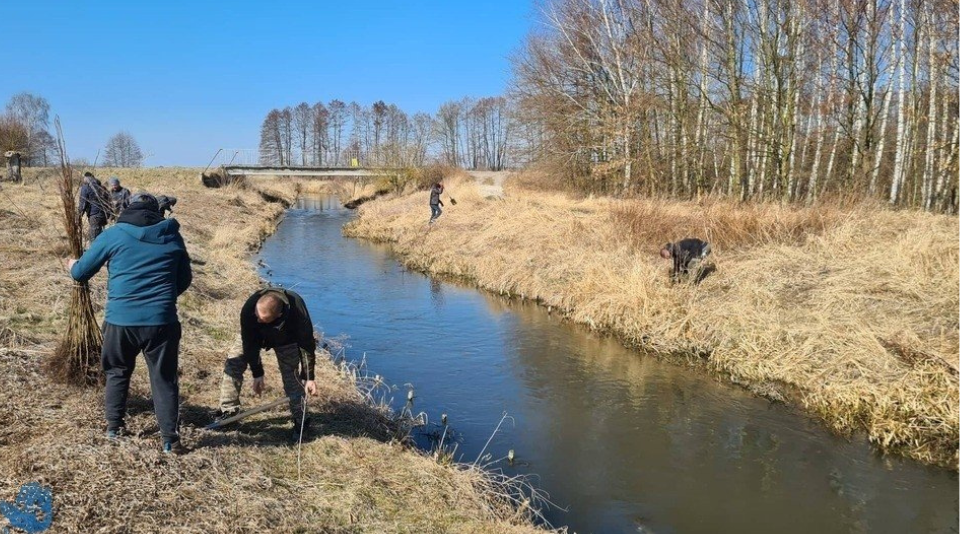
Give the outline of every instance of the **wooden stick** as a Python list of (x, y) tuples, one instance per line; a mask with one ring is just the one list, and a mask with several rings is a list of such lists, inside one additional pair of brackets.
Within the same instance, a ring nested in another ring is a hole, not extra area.
[(243, 419), (256, 414), (269, 410), (289, 401), (289, 397), (283, 397), (265, 405), (262, 405), (245, 411), (225, 419), (217, 421), (205, 427), (208, 430), (215, 429), (220, 427)]

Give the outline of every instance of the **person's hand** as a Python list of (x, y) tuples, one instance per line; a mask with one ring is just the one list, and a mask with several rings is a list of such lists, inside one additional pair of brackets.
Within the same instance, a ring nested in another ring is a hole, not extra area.
[(79, 260), (72, 258), (68, 258), (70, 259), (64, 259), (63, 262), (66, 269), (69, 273), (71, 271), (73, 266)]
[(317, 386), (315, 380), (308, 380), (305, 384), (305, 388), (307, 393), (311, 396), (317, 396), (318, 392)]
[(261, 395), (265, 388), (265, 384), (264, 377), (262, 376), (254, 379), (253, 384), (253, 393), (258, 396)]

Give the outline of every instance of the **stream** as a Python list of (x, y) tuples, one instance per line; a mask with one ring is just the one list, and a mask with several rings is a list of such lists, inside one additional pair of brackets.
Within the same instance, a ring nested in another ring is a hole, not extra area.
[[(511, 475), (524, 474), (557, 505), (544, 512), (550, 524), (579, 532), (732, 532), (826, 533), (831, 532), (958, 532), (958, 481), (956, 473), (897, 458), (879, 456), (862, 436), (851, 441), (832, 436), (821, 424), (791, 407), (771, 403), (700, 372), (661, 361), (626, 348), (616, 341), (564, 321), (533, 304), (514, 301), (405, 270), (389, 247), (341, 237), (341, 226), (355, 215), (332, 198), (309, 198), (298, 201), (260, 252), (261, 276), (303, 295), (317, 328), (327, 337), (344, 339), (347, 359), (364, 359), (369, 369), (399, 387), (388, 398), (399, 411), (407, 401), (407, 383), (415, 389), (413, 412), (425, 412), (434, 424), (446, 413), (457, 437), (456, 459), (474, 462), (506, 412), (507, 416), (486, 449), (494, 468)], [(517, 456), (512, 466), (504, 459), (512, 448)]]

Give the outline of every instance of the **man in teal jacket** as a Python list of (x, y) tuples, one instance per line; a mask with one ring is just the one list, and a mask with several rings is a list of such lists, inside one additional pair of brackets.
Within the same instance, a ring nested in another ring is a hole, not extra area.
[(192, 276), (189, 257), (176, 220), (162, 218), (156, 198), (146, 193), (137, 193), (131, 199), (130, 205), (120, 214), (116, 225), (103, 232), (79, 260), (69, 260), (68, 265), (71, 276), (77, 281), (86, 282), (107, 263), (109, 272), (108, 293), (103, 331), (102, 364), (106, 378), (105, 409), (108, 437), (115, 438), (122, 434), (130, 381), (138, 354), (142, 351), (148, 367), (155, 412), (163, 440), (163, 451), (178, 454), (187, 452), (179, 440), (178, 425), (179, 405), (178, 358), (181, 329), (177, 314), (176, 300), (190, 285)]

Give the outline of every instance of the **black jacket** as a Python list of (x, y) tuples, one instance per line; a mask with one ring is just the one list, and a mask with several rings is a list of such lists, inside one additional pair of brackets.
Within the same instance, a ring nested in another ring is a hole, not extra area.
[(99, 217), (106, 218), (108, 213), (112, 212), (109, 193), (99, 184), (86, 182), (80, 187), (79, 196), (78, 212), (89, 217)]
[(430, 205), (442, 205), (442, 200), (441, 202), (440, 197), (444, 189), (442, 185), (435, 184), (431, 187), (430, 196)]
[[(254, 379), (263, 376), (264, 372), (260, 353), (262, 349), (271, 349), (289, 344), (296, 343), (305, 357), (305, 361), (301, 361), (301, 369), (307, 380), (314, 380), (316, 342), (311, 318), (302, 297), (292, 291), (280, 288), (270, 288), (254, 292), (242, 307), (240, 318), (243, 358), (250, 366)], [(268, 292), (276, 295), (284, 304), (282, 315), (271, 324), (260, 323), (256, 315), (256, 302)]]
[(710, 252), (710, 247), (708, 243), (699, 239), (693, 238), (687, 238), (675, 243), (671, 243), (666, 246), (671, 253), (673, 261), (673, 273), (676, 275), (687, 272), (690, 262), (694, 259), (701, 259), (706, 257)]

